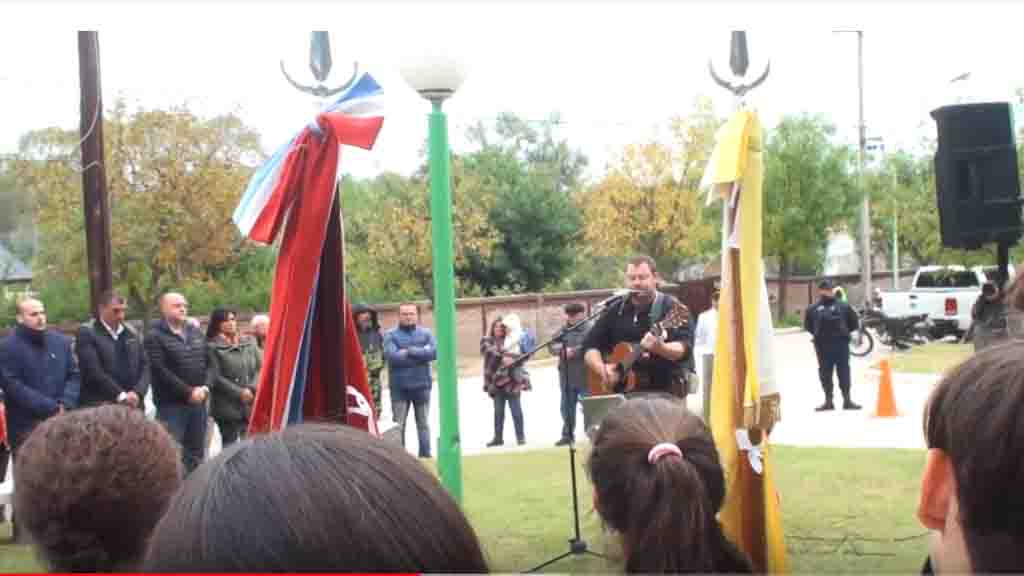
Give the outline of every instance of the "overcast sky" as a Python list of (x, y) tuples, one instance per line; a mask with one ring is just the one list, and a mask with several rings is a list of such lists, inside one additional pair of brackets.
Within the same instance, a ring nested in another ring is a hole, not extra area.
[[(107, 106), (119, 95), (147, 108), (186, 103), (197, 112), (210, 115), (235, 110), (262, 134), (265, 149), (272, 150), (312, 118), (312, 98), (289, 87), (277, 69), (282, 58), (295, 78), (308, 83), (308, 30), (330, 29), (334, 56), (333, 85), (347, 78), (353, 59), (379, 79), (387, 95), (386, 123), (374, 152), (345, 151), (342, 162), (346, 172), (365, 177), (383, 170), (411, 171), (419, 162), (418, 153), (425, 138), (428, 104), (407, 88), (398, 73), (399, 62), (425, 45), (443, 42), (464, 61), (469, 71), (462, 90), (444, 106), (450, 115), (453, 147), (461, 149), (465, 125), (507, 110), (538, 121), (557, 110), (566, 122), (557, 131), (589, 156), (596, 175), (624, 144), (649, 139), (676, 114), (686, 114), (697, 94), (710, 94), (723, 114), (732, 106), (732, 98), (712, 83), (706, 68), (710, 58), (723, 75), (728, 72), (729, 30), (747, 28), (753, 76), (771, 59), (772, 71), (766, 83), (751, 96), (769, 128), (781, 114), (805, 111), (826, 113), (850, 142), (855, 142), (857, 118), (857, 43), (855, 34), (833, 34), (833, 29), (863, 28), (865, 113), (869, 136), (883, 137), (889, 150), (935, 133), (927, 111), (955, 100), (1007, 100), (1024, 81), (1017, 42), (1024, 9), (1018, 3), (840, 3), (806, 2), (750, 6), (736, 2), (698, 3), (501, 3), (407, 4), (384, 1), (371, 5), (329, 2), (302, 5), (278, 3), (159, 3), (65, 4), (38, 1), (32, 4), (0, 3), (0, 153), (13, 152), (23, 131), (53, 125), (77, 129), (79, 100), (76, 28), (99, 28), (103, 93)], [(951, 78), (970, 71), (970, 80), (949, 84)]]

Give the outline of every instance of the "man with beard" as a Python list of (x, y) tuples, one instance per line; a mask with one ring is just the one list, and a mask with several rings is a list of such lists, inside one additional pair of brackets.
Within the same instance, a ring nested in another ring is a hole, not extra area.
[[(5, 392), (9, 445), (16, 459), (17, 448), (37, 424), (50, 417), (76, 407), (80, 391), (80, 376), (72, 351), (70, 339), (57, 332), (47, 329), (47, 319), (43, 303), (32, 297), (16, 303), (16, 326), (14, 332), (0, 343), (0, 386)], [(13, 534), (15, 541), (19, 541), (19, 530), (15, 524)]]
[(590, 371), (599, 377), (605, 390), (622, 391), (624, 375), (618, 373), (615, 365), (605, 363), (604, 355), (609, 354), (620, 343), (629, 343), (643, 349), (632, 369), (636, 377), (636, 388), (631, 392), (664, 392), (683, 398), (687, 395), (685, 362), (692, 351), (689, 345), (690, 328), (688, 321), (668, 330), (663, 338), (650, 333), (653, 325), (663, 320), (667, 312), (679, 306), (688, 317), (689, 311), (672, 296), (658, 291), (659, 278), (655, 261), (647, 255), (637, 255), (628, 261), (625, 271), (626, 286), (632, 291), (630, 297), (611, 308), (600, 317), (589, 331), (582, 344), (585, 362)]
[(44, 419), (77, 406), (80, 389), (80, 375), (72, 352), (70, 339), (57, 332), (47, 329), (47, 318), (42, 301), (30, 297), (16, 304), (16, 330), (0, 344), (0, 371), (6, 395), (9, 439), (14, 450), (33, 427)]
[(819, 300), (806, 310), (804, 324), (804, 329), (812, 334), (819, 365), (819, 376), (825, 396), (825, 402), (814, 410), (819, 411), (833, 410), (833, 370), (837, 373), (840, 390), (843, 396), (843, 410), (860, 410), (861, 406), (853, 402), (850, 395), (851, 377), (849, 361), (850, 357), (849, 345), (851, 332), (858, 329), (859, 324), (856, 312), (845, 302), (835, 297), (833, 286), (830, 280), (826, 279), (819, 282)]

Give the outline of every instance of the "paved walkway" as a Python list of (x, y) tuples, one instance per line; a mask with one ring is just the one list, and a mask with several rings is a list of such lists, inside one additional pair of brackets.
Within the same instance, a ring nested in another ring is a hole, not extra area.
[[(814, 412), (814, 407), (823, 401), (823, 393), (818, 381), (816, 357), (808, 333), (778, 333), (775, 338), (778, 375), (783, 394), (782, 419), (771, 436), (774, 444), (802, 446), (901, 448), (924, 448), (922, 414), (928, 396), (938, 379), (936, 375), (894, 374), (894, 392), (900, 416), (891, 418), (872, 417), (877, 400), (878, 371), (871, 367), (889, 350), (873, 352), (868, 358), (851, 358), (853, 398), (864, 407), (861, 411)], [(501, 448), (486, 448), (493, 434), (493, 402), (483, 391), (481, 377), (461, 378), (459, 384), (459, 412), (463, 454), (468, 455), (487, 452), (527, 450), (552, 447), (560, 437), (562, 424), (559, 408), (558, 370), (552, 365), (530, 367), (533, 389), (522, 396), (527, 445), (515, 446), (515, 435), (510, 414), (506, 414), (504, 438), (507, 444)], [(436, 457), (439, 428), (439, 398), (436, 384), (430, 406), (432, 452)], [(410, 409), (406, 433), (406, 445), (409, 452), (416, 454), (417, 442), (414, 419)], [(385, 391), (382, 429), (391, 421), (390, 401)], [(689, 396), (688, 403), (696, 413), (702, 410), (702, 396), (698, 394)], [(577, 439), (582, 438), (582, 409), (577, 416)], [(219, 451), (219, 437), (215, 437), (212, 453)]]
[[(877, 418), (872, 415), (877, 400), (878, 371), (870, 367), (889, 350), (873, 352), (868, 358), (852, 358), (853, 398), (865, 408), (859, 411), (814, 412), (814, 407), (822, 403), (823, 395), (818, 379), (816, 359), (809, 335), (805, 333), (776, 334), (776, 353), (779, 358), (778, 373), (783, 395), (782, 420), (771, 436), (775, 444), (807, 446), (923, 448), (922, 415), (927, 398), (938, 378), (932, 375), (894, 374), (894, 392), (900, 416), (892, 418)], [(507, 445), (501, 449), (484, 447), (493, 435), (493, 403), (482, 390), (482, 380), (478, 377), (460, 379), (459, 388), (460, 430), (464, 454), (552, 447), (560, 436), (562, 423), (559, 410), (558, 371), (552, 366), (530, 369), (534, 389), (522, 395), (527, 443), (523, 448), (514, 445), (514, 434), (510, 414), (506, 415), (504, 439)], [(439, 432), (437, 390), (435, 386), (430, 409), (431, 434), (436, 456), (436, 439)], [(410, 413), (406, 434), (406, 445), (410, 452), (416, 453), (416, 439), (413, 419)], [(688, 405), (698, 413), (703, 405), (700, 394), (689, 396)], [(391, 421), (390, 408), (385, 406), (384, 420)], [(582, 428), (582, 411), (578, 415), (578, 431)], [(835, 393), (839, 397), (838, 384)]]

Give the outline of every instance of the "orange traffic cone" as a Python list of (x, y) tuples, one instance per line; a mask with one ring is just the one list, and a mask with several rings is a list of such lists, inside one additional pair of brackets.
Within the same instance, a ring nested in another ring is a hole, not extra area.
[(891, 365), (888, 359), (882, 359), (879, 364), (881, 372), (880, 377), (877, 400), (876, 409), (874, 416), (879, 417), (895, 417), (899, 415), (896, 406), (892, 382), (892, 372)]

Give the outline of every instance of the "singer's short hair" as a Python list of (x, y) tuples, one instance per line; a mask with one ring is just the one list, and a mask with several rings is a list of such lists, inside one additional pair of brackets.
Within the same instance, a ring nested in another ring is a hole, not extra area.
[(652, 273), (657, 273), (657, 266), (655, 260), (649, 256), (641, 254), (631, 256), (627, 262), (627, 266), (638, 266), (641, 264), (647, 264)]
[(578, 302), (573, 302), (565, 305), (563, 309), (566, 314), (572, 316), (579, 314), (585, 311), (584, 305)]

